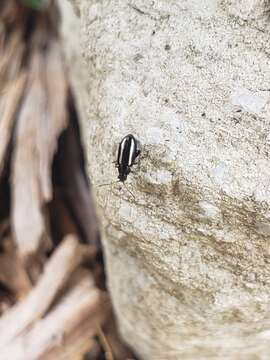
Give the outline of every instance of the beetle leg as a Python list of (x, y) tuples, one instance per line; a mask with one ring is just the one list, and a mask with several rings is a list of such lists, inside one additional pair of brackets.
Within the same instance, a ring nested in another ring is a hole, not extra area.
[(138, 140), (136, 140), (136, 156), (137, 158), (140, 154), (142, 150), (142, 145), (140, 141)]
[(135, 165), (139, 167), (136, 169), (140, 170), (141, 160), (141, 158), (138, 158), (136, 162), (134, 162), (134, 166)]

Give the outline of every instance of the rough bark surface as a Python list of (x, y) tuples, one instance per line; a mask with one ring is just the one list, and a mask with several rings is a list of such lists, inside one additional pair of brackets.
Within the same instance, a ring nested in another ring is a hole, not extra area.
[(127, 342), (145, 359), (269, 359), (270, 319), (269, 311), (270, 297), (270, 139), (269, 134), (270, 34), (269, 1), (209, 0), (158, 0), (154, 1), (134, 0), (105, 0), (101, 1), (78, 0), (72, 1), (80, 17), (82, 50), (87, 66), (88, 86), (80, 91), (88, 93), (87, 124), (96, 137), (89, 137), (88, 142), (93, 181), (97, 184), (115, 181), (117, 174), (113, 163), (115, 146), (125, 134), (134, 133), (144, 145), (140, 165), (127, 181), (127, 186), (135, 196), (135, 201), (123, 186), (119, 185), (97, 188), (97, 200), (102, 210), (104, 221), (104, 238), (110, 287), (121, 331)]

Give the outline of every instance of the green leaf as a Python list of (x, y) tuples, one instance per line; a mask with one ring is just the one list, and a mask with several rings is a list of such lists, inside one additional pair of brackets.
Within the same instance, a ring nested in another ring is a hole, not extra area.
[(39, 9), (41, 6), (42, 0), (21, 0), (24, 4), (31, 7), (35, 9)]

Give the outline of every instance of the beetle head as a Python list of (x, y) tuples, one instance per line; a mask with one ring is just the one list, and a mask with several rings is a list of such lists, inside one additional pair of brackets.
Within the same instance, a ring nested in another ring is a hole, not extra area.
[(121, 166), (121, 164), (118, 168), (119, 173), (118, 177), (119, 181), (123, 182), (127, 180), (127, 177), (130, 172), (131, 171), (129, 167), (125, 166)]

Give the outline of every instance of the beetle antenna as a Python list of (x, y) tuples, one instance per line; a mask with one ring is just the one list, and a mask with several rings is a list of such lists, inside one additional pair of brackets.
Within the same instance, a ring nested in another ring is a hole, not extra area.
[(111, 185), (119, 182), (120, 180), (112, 182), (108, 183), (104, 183), (99, 185), (97, 185), (97, 187), (101, 187)]
[(128, 192), (131, 194), (135, 201), (135, 196), (133, 194), (128, 188), (124, 182), (123, 183), (123, 184)]

